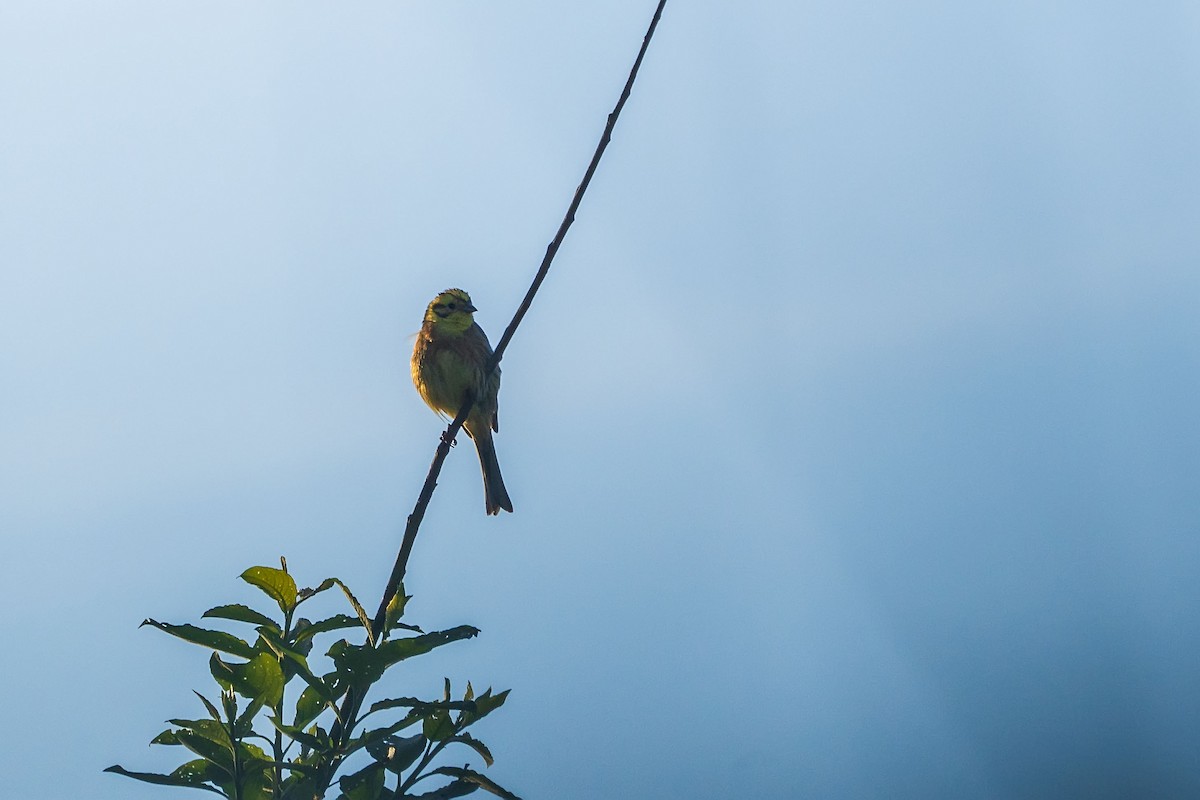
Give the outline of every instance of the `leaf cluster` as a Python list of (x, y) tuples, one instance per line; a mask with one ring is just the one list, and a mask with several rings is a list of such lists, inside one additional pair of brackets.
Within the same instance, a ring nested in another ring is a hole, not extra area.
[[(451, 744), (471, 749), (489, 768), (494, 762), (489, 748), (466, 729), (505, 703), (509, 691), (475, 693), (469, 682), (460, 698), (453, 696), (449, 678), (440, 699), (400, 697), (377, 700), (363, 710), (370, 690), (396, 665), (449, 643), (475, 637), (480, 631), (467, 625), (429, 633), (401, 621), (408, 598), (400, 588), (387, 607), (383, 626), (377, 629), (347, 585), (330, 577), (314, 588), (299, 589), (284, 561), (281, 569), (259, 566), (246, 570), (240, 577), (276, 602), (279, 618), (237, 603), (210, 608), (202, 617), (251, 625), (254, 635), (245, 637), (209, 628), (147, 620), (142, 623), (211, 651), (209, 667), (218, 689), (215, 701), (196, 691), (206, 713), (201, 719), (169, 719), (170, 725), (150, 743), (183, 748), (190, 758), (168, 774), (137, 772), (115, 765), (105, 770), (153, 784), (196, 788), (237, 800), (315, 800), (336, 786), (338, 800), (452, 799), (483, 789), (501, 798), (516, 796), (474, 769), (434, 764)], [(296, 615), (303, 602), (336, 586), (340, 588), (354, 614), (338, 614), (314, 621)], [(334, 669), (319, 675), (308, 665), (316, 637), (343, 631), (355, 632), (358, 643), (339, 637), (325, 651)], [(364, 754), (370, 761), (352, 773), (344, 769), (348, 758)], [(289, 684), (300, 690), (291, 703), (285, 701)]]

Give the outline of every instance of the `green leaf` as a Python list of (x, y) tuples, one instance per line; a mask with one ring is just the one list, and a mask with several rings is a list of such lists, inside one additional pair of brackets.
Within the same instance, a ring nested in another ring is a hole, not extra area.
[(237, 715), (237, 695), (231, 690), (224, 690), (221, 695), (221, 699), (225, 714), (225, 718), (229, 720), (235, 719)]
[(310, 624), (302, 628), (298, 628), (294, 639), (297, 643), (309, 639), (318, 634), (334, 630), (356, 627), (362, 623), (358, 618), (343, 614), (339, 614)]
[(237, 637), (224, 632), (201, 628), (189, 624), (175, 625), (159, 622), (149, 618), (143, 621), (142, 626), (149, 625), (186, 641), (216, 650), (249, 659), (254, 656), (254, 650), (249, 644)]
[(467, 795), (477, 790), (480, 786), (471, 782), (460, 780), (456, 780), (435, 790), (417, 795), (405, 795), (412, 800), (449, 800)]
[(197, 759), (182, 764), (170, 773), (172, 777), (198, 782), (203, 781), (215, 783), (227, 777), (210, 762), (204, 759)]
[(372, 621), (363, 607), (351, 591), (348, 586), (339, 579), (333, 578), (332, 580), (341, 588), (359, 619), (361, 624), (366, 631), (369, 642), (374, 646), (374, 633), (372, 629)]
[[(273, 777), (273, 763), (261, 748), (243, 742), (238, 745), (239, 759), (242, 766), (240, 791), (236, 795), (243, 800), (270, 800)], [(230, 791), (234, 786), (228, 786)]]
[(274, 600), (285, 613), (292, 611), (296, 606), (298, 591), (294, 579), (284, 570), (262, 566), (248, 568), (240, 577), (248, 583), (257, 587)]
[(426, 701), (411, 697), (402, 697), (374, 702), (370, 707), (368, 713), (369, 714), (394, 708), (410, 708), (420, 712), (438, 709), (467, 711), (472, 712), (477, 711), (477, 704), (472, 700), (450, 701)]
[(487, 777), (470, 769), (451, 767), (441, 767), (430, 772), (430, 774), (439, 774), (457, 778), (460, 780), (470, 782), (506, 800), (521, 800), (518, 796), (506, 790)]
[(343, 752), (348, 755), (365, 747), (369, 748), (380, 742), (386, 741), (396, 732), (412, 725), (421, 720), (419, 715), (411, 714), (386, 727), (370, 730), (351, 740), (343, 747)]
[(159, 734), (151, 740), (150, 744), (154, 744), (174, 746), (179, 746), (181, 743), (176, 736), (174, 730), (168, 729)]
[(289, 761), (287, 762), (272, 762), (270, 766), (292, 771), (307, 775), (316, 775), (320, 771), (318, 767), (296, 761)]
[(423, 634), (418, 636), (388, 641), (380, 645), (376, 651), (384, 669), (408, 658), (423, 654), (448, 643), (474, 637), (479, 634), (479, 630), (471, 626), (460, 626), (451, 629)]
[(295, 668), (297, 674), (311, 687), (325, 699), (327, 707), (331, 708), (335, 714), (339, 714), (335, 701), (337, 694), (334, 688), (312, 673), (304, 656), (282, 642), (279, 638), (269, 631), (264, 630), (259, 633), (263, 640), (275, 653), (286, 658)]
[(335, 583), (335, 579), (331, 578), (326, 578), (321, 584), (314, 588), (305, 588), (300, 590), (297, 605), (314, 596), (332, 587)]
[(426, 653), (444, 644), (477, 635), (479, 630), (469, 626), (461, 626), (453, 629), (402, 639), (384, 642), (377, 647), (366, 645), (353, 645), (343, 639), (335, 642), (326, 653), (333, 661), (338, 673), (347, 677), (350, 683), (365, 688), (379, 680), (388, 668), (405, 659)]
[(263, 625), (278, 631), (280, 627), (278, 623), (269, 617), (242, 604), (231, 604), (214, 607), (204, 612), (201, 617), (208, 618), (218, 618), (244, 622), (254, 625)]
[[(202, 702), (214, 721), (220, 722), (221, 718), (220, 714), (216, 707), (205, 697), (200, 693), (193, 690), (196, 695)], [(212, 657), (217, 658), (215, 652)]]
[(384, 632), (387, 633), (392, 631), (395, 627), (397, 622), (402, 618), (407, 601), (412, 598), (405, 595), (403, 582), (397, 588), (395, 593), (388, 602), (385, 612), (385, 619)]
[(232, 748), (223, 745), (193, 731), (187, 730), (176, 731), (176, 736), (185, 747), (213, 764), (229, 775), (232, 776)]
[(372, 764), (359, 771), (342, 777), (339, 781), (339, 786), (348, 800), (377, 800), (382, 792), (384, 786), (385, 772), (383, 766), (378, 764)]
[[(294, 726), (283, 724), (274, 716), (267, 717), (277, 729), (310, 750), (319, 751), (324, 751), (330, 748), (329, 737), (303, 730), (300, 726)], [(314, 726), (318, 732), (321, 728)]]
[(220, 791), (193, 778), (185, 778), (155, 773), (133, 772), (116, 764), (105, 769), (104, 772), (114, 773), (145, 782), (160, 785), (177, 786), (201, 789), (220, 794)]
[(177, 736), (183, 733), (192, 732), (203, 737), (232, 752), (232, 744), (228, 732), (223, 723), (210, 719), (191, 720), (187, 719), (169, 719), (170, 723), (185, 730), (176, 732)]
[(425, 716), (423, 723), (423, 730), (425, 737), (431, 741), (438, 742), (445, 740), (452, 736), (455, 730), (454, 724), (450, 717), (449, 713), (443, 710), (437, 710)]
[(297, 701), (296, 706), (296, 711), (293, 724), (298, 727), (303, 728), (318, 717), (326, 709), (326, 701), (318, 690), (311, 686), (306, 686)]
[(282, 698), (284, 686), (284, 677), (278, 661), (274, 656), (264, 653), (260, 653), (245, 664), (233, 665), (233, 686), (238, 693), (253, 700), (258, 700), (269, 706), (275, 706)]
[(248, 768), (255, 767), (265, 769), (274, 763), (267, 754), (260, 746), (247, 742), (242, 741), (238, 743), (238, 752), (243, 764), (248, 765)]
[(505, 690), (493, 696), (491, 687), (474, 700), (476, 708), (473, 712), (469, 711), (464, 714), (464, 725), (469, 725), (481, 719), (504, 704), (511, 690)]
[(388, 736), (381, 740), (367, 744), (367, 750), (376, 761), (382, 764), (390, 771), (400, 774), (414, 763), (423, 753), (427, 741), (422, 734), (409, 737)]
[(481, 757), (485, 761), (486, 766), (491, 767), (494, 762), (491, 752), (481, 741), (464, 732), (458, 735), (452, 737), (447, 741), (462, 743), (474, 749)]
[(235, 731), (238, 736), (243, 737), (250, 736), (253, 732), (253, 724), (254, 718), (264, 706), (264, 704), (261, 699), (253, 699), (248, 705), (244, 712), (237, 719), (235, 725)]
[[(233, 683), (234, 671), (233, 665), (222, 660), (219, 656), (217, 652), (213, 652), (210, 657), (209, 662), (210, 673), (223, 690), (227, 691), (232, 688)], [(219, 714), (215, 718), (220, 719)]]
[(281, 795), (282, 800), (300, 800), (304, 798), (323, 797), (324, 787), (319, 787), (316, 778), (308, 776), (290, 775), (283, 781)]
[(346, 678), (349, 683), (366, 687), (380, 679), (386, 667), (382, 658), (376, 649), (368, 645), (354, 645), (341, 638), (331, 646), (326, 654), (333, 662), (337, 672)]
[[(307, 658), (312, 651), (313, 643), (311, 636), (299, 636), (303, 631), (312, 625), (311, 621), (302, 618), (293, 624), (290, 640), (292, 649)], [(284, 662), (283, 667), (290, 681), (290, 674), (291, 665)], [(260, 643), (264, 645), (263, 649), (268, 649), (261, 638), (261, 632), (267, 629), (260, 628)]]

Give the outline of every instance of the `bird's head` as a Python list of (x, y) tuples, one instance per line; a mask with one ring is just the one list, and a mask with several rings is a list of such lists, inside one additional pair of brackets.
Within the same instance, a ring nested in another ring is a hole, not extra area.
[(477, 310), (471, 302), (470, 296), (461, 289), (453, 288), (442, 292), (430, 302), (425, 313), (424, 321), (434, 326), (440, 331), (451, 333), (463, 333), (473, 325), (473, 313)]

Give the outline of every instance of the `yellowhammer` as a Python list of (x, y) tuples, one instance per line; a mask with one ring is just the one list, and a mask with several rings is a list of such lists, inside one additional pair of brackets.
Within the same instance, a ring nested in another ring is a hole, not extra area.
[(493, 352), (485, 333), (474, 321), (473, 314), (476, 310), (466, 292), (460, 289), (449, 289), (437, 295), (427, 308), (421, 330), (417, 336), (411, 363), (413, 382), (424, 401), (438, 413), (451, 417), (456, 416), (468, 391), (473, 392), (475, 401), (463, 427), (475, 443), (482, 470), (487, 514), (498, 514), (500, 509), (512, 512), (513, 508), (502, 478), (492, 438), (492, 431), (498, 431), (497, 411), (500, 370), (496, 368), (489, 377), (484, 375), (484, 368)]

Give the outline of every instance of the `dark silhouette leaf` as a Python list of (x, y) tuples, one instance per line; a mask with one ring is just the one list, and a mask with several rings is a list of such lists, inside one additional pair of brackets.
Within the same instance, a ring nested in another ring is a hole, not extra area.
[(151, 626), (189, 642), (216, 650), (248, 659), (252, 658), (255, 653), (254, 649), (247, 643), (234, 635), (219, 631), (201, 628), (189, 624), (175, 625), (160, 622), (148, 618), (141, 624)]
[(249, 624), (266, 626), (278, 631), (280, 626), (269, 617), (242, 604), (233, 604), (214, 607), (204, 612), (201, 617), (210, 618), (218, 618), (249, 623)]
[(118, 774), (144, 782), (161, 785), (185, 787), (201, 789), (219, 794), (224, 794), (218, 790), (194, 779), (183, 778), (155, 773), (134, 772), (114, 764), (103, 771)]

